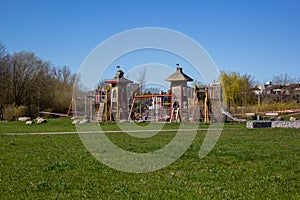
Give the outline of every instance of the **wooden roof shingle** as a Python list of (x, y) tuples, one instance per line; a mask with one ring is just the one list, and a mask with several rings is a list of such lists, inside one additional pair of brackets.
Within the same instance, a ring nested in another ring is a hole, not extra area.
[(183, 72), (181, 67), (177, 67), (180, 65), (177, 64), (177, 66), (176, 72), (171, 75), (167, 78), (165, 80), (170, 82), (183, 81), (193, 81), (193, 79), (184, 73)]

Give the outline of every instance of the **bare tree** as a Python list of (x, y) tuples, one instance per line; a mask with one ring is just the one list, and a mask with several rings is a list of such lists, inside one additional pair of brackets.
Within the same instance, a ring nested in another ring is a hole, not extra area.
[(7, 53), (6, 47), (4, 45), (0, 40), (0, 59), (4, 57)]
[(67, 66), (59, 67), (54, 67), (54, 65), (51, 69), (51, 81), (50, 79), (51, 85), (51, 93), (47, 96), (51, 95), (51, 102), (49, 102), (53, 111), (58, 112), (66, 112), (67, 110), (66, 104), (67, 105), (69, 105), (72, 99), (72, 92), (76, 77), (74, 73), (73, 75), (70, 70)]
[(140, 94), (143, 94), (145, 89), (146, 79), (146, 68), (143, 68), (143, 70), (141, 70), (140, 69), (139, 74), (138, 82), (140, 86), (139, 92), (140, 90)]
[(146, 87), (145, 89), (145, 93), (150, 94), (158, 94), (162, 91), (161, 90), (160, 88), (152, 87)]
[(49, 61), (44, 61), (36, 56), (34, 53), (24, 52), (19, 52), (12, 54), (7, 53), (6, 47), (0, 42), (0, 106), (25, 106), (29, 109), (30, 113), (35, 112), (36, 114), (38, 110), (36, 107), (42, 110), (47, 109), (57, 112), (67, 112), (72, 96), (72, 90), (76, 77), (67, 66), (57, 67), (53, 66)]
[(11, 102), (13, 100), (9, 97), (11, 97), (11, 80), (9, 64), (10, 56), (7, 54), (5, 46), (0, 42), (0, 107), (2, 103), (3, 104), (7, 104)]
[[(143, 70), (140, 70), (139, 73), (138, 84), (139, 82), (139, 93), (142, 95), (144, 93), (146, 81), (146, 68), (143, 68)], [(140, 112), (140, 116), (142, 116), (142, 111), (143, 99), (140, 99), (139, 108)]]
[(286, 74), (283, 74), (279, 75), (274, 75), (272, 79), (272, 83), (275, 85), (284, 85), (288, 84), (295, 83), (297, 79), (290, 76), (291, 75)]

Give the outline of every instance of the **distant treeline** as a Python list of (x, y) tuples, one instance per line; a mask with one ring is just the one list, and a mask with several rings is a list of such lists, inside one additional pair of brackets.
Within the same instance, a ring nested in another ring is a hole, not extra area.
[[(66, 113), (72, 97), (72, 89), (75, 79), (75, 74), (72, 74), (70, 69), (66, 66), (56, 66), (48, 61), (45, 61), (37, 57), (34, 53), (24, 52), (19, 52), (11, 54), (7, 53), (5, 46), (0, 42), (0, 105), (3, 109), (8, 108), (16, 110), (21, 107), (24, 108), (21, 114), (25, 114), (30, 116), (34, 116), (38, 115), (38, 111), (49, 111), (62, 113)], [(13, 116), (9, 116), (10, 120)]]

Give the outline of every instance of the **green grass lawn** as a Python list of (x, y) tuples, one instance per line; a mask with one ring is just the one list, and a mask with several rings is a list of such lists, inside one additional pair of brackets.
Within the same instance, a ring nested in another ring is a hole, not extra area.
[(4, 121), (0, 122), (0, 133), (27, 133), (48, 132), (71, 132), (76, 131), (75, 126), (71, 124), (71, 119), (69, 118), (54, 118), (52, 119), (47, 119), (47, 123), (41, 124), (37, 124), (35, 123), (31, 125), (26, 125), (25, 122), (16, 121), (10, 122), (6, 122)]
[[(68, 117), (64, 118), (59, 118), (47, 119), (47, 123), (41, 124), (37, 124), (35, 123), (31, 125), (26, 125), (25, 122), (16, 121), (10, 122), (6, 122), (4, 121), (0, 122), (0, 133), (29, 133), (52, 132), (76, 132), (76, 127), (71, 122), (73, 121)], [(125, 123), (121, 123), (122, 126), (129, 130), (142, 129), (153, 129), (157, 130), (164, 129), (164, 130), (177, 129), (180, 127), (180, 124), (166, 123), (151, 123), (145, 122), (147, 123), (134, 123), (137, 126), (132, 126), (133, 123)], [(105, 124), (100, 123), (101, 130), (111, 131), (115, 131), (120, 130), (119, 124), (113, 123), (103, 123)], [(99, 124), (95, 123), (87, 123), (89, 124), (78, 125), (78, 130), (82, 129), (83, 130), (99, 130)], [(243, 128), (246, 126), (243, 124), (225, 124), (224, 127), (229, 128)], [(208, 128), (210, 125), (203, 124), (199, 124), (199, 128)], [(147, 125), (152, 124), (149, 126)]]
[[(85, 149), (78, 135), (0, 135), (0, 199), (300, 199), (300, 131), (296, 129), (246, 129), (241, 125), (226, 125), (218, 142), (210, 154), (202, 159), (197, 156), (206, 131), (199, 131), (193, 143), (187, 152), (177, 161), (165, 168), (154, 172), (140, 174), (126, 173), (112, 169), (99, 162)], [(161, 132), (152, 138), (144, 139), (137, 139), (129, 137), (122, 133), (107, 133), (113, 142), (123, 148), (135, 152), (141, 152), (151, 151), (161, 147), (169, 142), (176, 132)], [(56, 131), (75, 131), (74, 126), (70, 126), (70, 119), (66, 118), (60, 122), (63, 127)], [(30, 129), (26, 126), (22, 127), (20, 132), (29, 132), (37, 129), (43, 132), (47, 129), (34, 125), (35, 129)], [(46, 126), (51, 127), (51, 119)]]

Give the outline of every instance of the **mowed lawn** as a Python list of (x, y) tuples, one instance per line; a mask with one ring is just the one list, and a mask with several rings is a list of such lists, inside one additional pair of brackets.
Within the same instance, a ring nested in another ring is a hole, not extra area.
[(59, 118), (47, 119), (47, 123), (41, 124), (34, 123), (31, 125), (26, 125), (25, 122), (16, 121), (10, 122), (0, 122), (0, 134), (3, 133), (27, 133), (48, 132), (72, 132), (76, 131), (76, 130), (75, 126), (71, 124), (71, 120), (68, 116), (68, 118)]
[[(300, 199), (300, 129), (247, 129), (243, 126), (227, 125), (216, 145), (209, 155), (201, 159), (197, 157), (206, 132), (203, 130), (199, 131), (193, 143), (187, 152), (177, 161), (165, 168), (154, 172), (138, 174), (121, 172), (110, 168), (97, 161), (85, 148), (77, 134), (59, 135), (6, 135), (0, 134), (0, 199)], [(121, 147), (134, 152), (144, 151), (151, 151), (163, 146), (170, 141), (176, 132), (161, 132), (151, 138), (145, 139), (134, 139), (123, 133), (107, 133), (113, 142)], [(70, 129), (66, 122), (65, 131)]]

